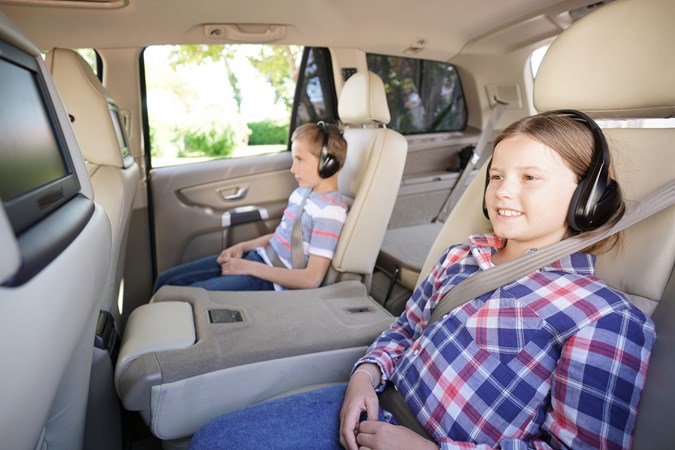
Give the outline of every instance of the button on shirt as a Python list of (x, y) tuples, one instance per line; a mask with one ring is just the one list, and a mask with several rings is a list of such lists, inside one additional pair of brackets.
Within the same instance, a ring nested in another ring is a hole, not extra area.
[(593, 448), (628, 449), (631, 444), (639, 400), (645, 380), (648, 362), (655, 335), (653, 322), (616, 291), (594, 276), (595, 256), (582, 253), (573, 254), (536, 272), (466, 303), (427, 327), (427, 322), (438, 302), (449, 289), (478, 271), (492, 268), (492, 255), (506, 243), (493, 235), (473, 235), (469, 244), (450, 247), (424, 282), (415, 290), (402, 315), (371, 346), (357, 365), (366, 362), (378, 364), (383, 375), (380, 391), (388, 380), (393, 381), (420, 422), (442, 448), (500, 448), (504, 449)]

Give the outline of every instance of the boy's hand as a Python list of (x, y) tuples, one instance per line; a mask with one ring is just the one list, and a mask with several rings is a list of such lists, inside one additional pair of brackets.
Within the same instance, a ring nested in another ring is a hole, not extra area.
[(244, 251), (240, 244), (235, 244), (235, 245), (223, 250), (219, 255), (217, 259), (218, 264), (222, 265), (226, 259), (237, 258), (242, 258)]
[(250, 275), (252, 265), (257, 264), (261, 264), (254, 261), (250, 261), (246, 259), (242, 259), (241, 257), (230, 257), (228, 256), (222, 257), (222, 253), (218, 259), (221, 266), (221, 275)]

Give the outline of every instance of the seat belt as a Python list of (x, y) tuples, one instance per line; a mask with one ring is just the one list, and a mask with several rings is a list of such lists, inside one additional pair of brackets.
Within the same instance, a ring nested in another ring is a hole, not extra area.
[(600, 233), (588, 236), (579, 235), (556, 243), (536, 251), (475, 274), (457, 285), (447, 292), (437, 305), (428, 321), (427, 326), (462, 304), (478, 297), (499, 287), (532, 273), (542, 267), (559, 260), (563, 257), (584, 249), (595, 243), (675, 204), (675, 180), (660, 188), (631, 207), (627, 207), (624, 215), (615, 225)]
[[(584, 249), (597, 242), (675, 204), (675, 179), (654, 192), (627, 210), (621, 220), (607, 230), (591, 236), (577, 236), (563, 240), (534, 252), (475, 274), (454, 287), (440, 300), (427, 323), (426, 328), (449, 312), (469, 301), (529, 274), (548, 264), (555, 262), (568, 255)], [(392, 383), (388, 383), (384, 392), (379, 394), (381, 405), (395, 416), (399, 424), (408, 428), (428, 439), (428, 435), (416, 418), (400, 393)]]
[[(293, 270), (305, 267), (304, 253), (303, 248), (303, 239), (301, 219), (304, 209), (307, 200), (313, 189), (309, 189), (303, 196), (300, 203), (293, 222), (291, 241), (291, 262)], [(276, 252), (270, 244), (265, 247), (265, 251), (274, 267), (287, 268), (281, 260)]]
[(492, 135), (496, 125), (507, 103), (494, 98), (495, 104), (490, 117), (486, 126), (481, 133), (478, 143), (469, 162), (462, 171), (450, 194), (444, 203), (434, 221), (444, 222), (448, 215), (459, 199), (469, 183), (469, 177), (471, 173), (476, 167), (479, 161), (484, 161), (488, 158), (481, 158)]

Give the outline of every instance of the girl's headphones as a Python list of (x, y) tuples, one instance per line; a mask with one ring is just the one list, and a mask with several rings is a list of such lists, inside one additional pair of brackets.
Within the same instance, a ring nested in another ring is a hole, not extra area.
[(316, 124), (321, 128), (323, 135), (323, 139), (322, 148), (319, 159), (318, 173), (321, 178), (329, 178), (335, 174), (340, 168), (340, 163), (338, 159), (328, 151), (329, 131), (328, 125), (325, 122), (321, 121)]
[[(622, 200), (622, 194), (619, 186), (615, 180), (609, 178), (608, 171), (610, 163), (610, 157), (606, 140), (602, 131), (595, 121), (581, 111), (565, 109), (546, 112), (541, 115), (563, 115), (586, 125), (593, 135), (594, 147), (593, 157), (587, 174), (580, 182), (572, 197), (568, 211), (568, 225), (574, 230), (580, 232), (594, 230), (605, 224), (620, 207)], [(489, 218), (485, 201), (485, 194), (489, 181), (490, 160), (487, 170), (483, 200), (483, 211), (485, 216)]]

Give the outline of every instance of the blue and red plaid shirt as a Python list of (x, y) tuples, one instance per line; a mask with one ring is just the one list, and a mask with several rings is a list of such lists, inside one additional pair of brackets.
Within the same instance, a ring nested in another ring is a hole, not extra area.
[(389, 379), (395, 384), (420, 422), (442, 448), (464, 449), (469, 448), (534, 449), (565, 448), (622, 449), (630, 448), (640, 398), (655, 337), (653, 321), (594, 275), (595, 256), (578, 252), (538, 271), (467, 303), (426, 327), (432, 312), (443, 295), (455, 285), (479, 271), (493, 267), (492, 256), (505, 242), (492, 235), (471, 235), (470, 244), (450, 247), (424, 282), (415, 290), (402, 315), (380, 335), (356, 365), (366, 362), (377, 363), (383, 374), (379, 391)]

